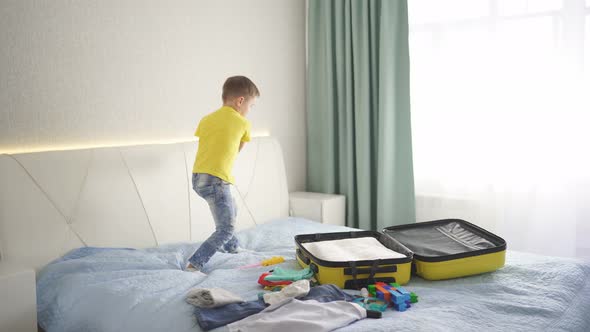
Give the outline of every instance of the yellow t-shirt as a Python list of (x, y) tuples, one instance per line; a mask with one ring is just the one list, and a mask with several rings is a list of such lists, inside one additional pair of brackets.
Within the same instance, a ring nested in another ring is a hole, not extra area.
[(250, 141), (250, 122), (230, 106), (223, 106), (222, 108), (202, 118), (194, 135), (199, 137), (198, 149), (193, 169), (193, 173), (206, 173), (220, 178), (225, 181), (233, 184), (235, 181), (232, 175), (233, 164), (239, 150), (240, 143)]

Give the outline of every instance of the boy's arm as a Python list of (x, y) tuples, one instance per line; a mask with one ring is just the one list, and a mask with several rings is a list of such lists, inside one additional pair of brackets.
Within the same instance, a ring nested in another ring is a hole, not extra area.
[(244, 134), (242, 136), (241, 141), (240, 139), (239, 151), (241, 151), (246, 142), (250, 141), (251, 140), (250, 135), (250, 124), (248, 121), (246, 127)]

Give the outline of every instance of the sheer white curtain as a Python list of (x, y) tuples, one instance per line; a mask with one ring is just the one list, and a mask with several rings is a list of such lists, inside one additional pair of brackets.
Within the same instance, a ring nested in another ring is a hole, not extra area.
[(464, 218), (501, 235), (508, 241), (510, 249), (560, 256), (590, 257), (590, 0), (410, 0), (409, 5), (412, 112), (417, 217), (419, 221), (452, 217)]

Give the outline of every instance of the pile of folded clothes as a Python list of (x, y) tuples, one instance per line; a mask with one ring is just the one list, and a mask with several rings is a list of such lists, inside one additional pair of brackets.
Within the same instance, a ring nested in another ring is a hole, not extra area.
[[(344, 292), (335, 285), (327, 284), (311, 288), (307, 279), (294, 281), (279, 292), (272, 292), (264, 294), (254, 301), (245, 301), (240, 297), (225, 290), (216, 288), (190, 290), (187, 296), (187, 301), (198, 308), (195, 312), (199, 326), (206, 331), (222, 326), (227, 325), (230, 331), (275, 331), (285, 328), (291, 332), (296, 328), (308, 328), (312, 327), (314, 331), (330, 331), (367, 317), (367, 311), (360, 306), (351, 302), (355, 297)], [(308, 318), (304, 321), (300, 320), (302, 316)]]

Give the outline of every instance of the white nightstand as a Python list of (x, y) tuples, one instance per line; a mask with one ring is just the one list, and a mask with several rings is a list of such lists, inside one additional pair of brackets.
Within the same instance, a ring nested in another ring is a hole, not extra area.
[(36, 279), (35, 270), (31, 268), (20, 267), (20, 266), (0, 261), (0, 331), (21, 332), (37, 332), (37, 326), (36, 289)]
[(308, 192), (293, 192), (289, 194), (290, 200), (290, 208), (292, 216), (305, 218), (327, 224), (340, 225), (345, 226), (345, 207), (346, 201), (344, 195), (337, 195)]

